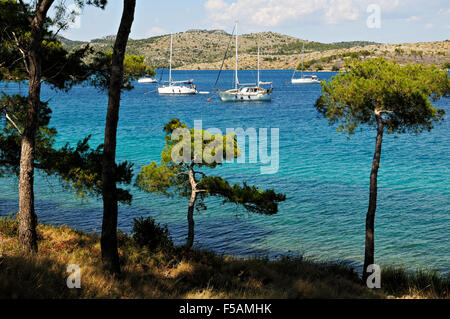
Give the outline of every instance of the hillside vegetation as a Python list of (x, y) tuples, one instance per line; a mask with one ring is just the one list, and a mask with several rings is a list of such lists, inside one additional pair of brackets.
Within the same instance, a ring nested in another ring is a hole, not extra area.
[[(438, 42), (430, 42), (403, 44), (376, 44), (352, 47), (347, 49), (332, 49), (321, 51), (305, 51), (304, 62), (305, 70), (314, 71), (337, 71), (341, 70), (345, 63), (345, 58), (350, 58), (367, 59), (377, 57), (382, 57), (391, 60), (395, 60), (401, 64), (411, 63), (434, 64), (445, 68), (449, 68), (450, 56), (450, 40)], [(260, 65), (261, 69), (293, 69), (301, 67), (302, 58), (299, 54), (293, 55), (272, 55), (264, 53), (261, 57)], [(239, 53), (239, 65), (241, 69), (257, 69), (257, 59), (255, 55), (247, 53), (243, 54)], [(218, 61), (211, 63), (201, 63), (182, 66), (183, 69), (219, 69), (223, 61)], [(224, 61), (224, 69), (233, 69), (235, 64), (235, 59), (233, 55)]]
[[(414, 62), (419, 63), (442, 65), (450, 62), (450, 41), (414, 43), (406, 44), (380, 44), (364, 41), (336, 42), (331, 44), (304, 40), (273, 32), (243, 34), (239, 39), (239, 56), (241, 69), (255, 69), (257, 65), (256, 53), (258, 44), (261, 50), (261, 69), (293, 69), (298, 67), (301, 62), (301, 53), (303, 42), (305, 43), (305, 58), (307, 69), (314, 70), (336, 70), (343, 67), (345, 57), (360, 57), (365, 58), (382, 56), (389, 59), (393, 58), (402, 63)], [(234, 41), (229, 34), (221, 30), (190, 30), (185, 32), (174, 34), (173, 53), (173, 67), (181, 69), (219, 69), (228, 46), (228, 58), (223, 66), (228, 69), (234, 68), (234, 54), (235, 50)], [(167, 68), (169, 63), (170, 35), (164, 35), (138, 40), (130, 40), (128, 46), (128, 53), (145, 56), (147, 63), (156, 68)], [(90, 42), (95, 49), (105, 51), (112, 50), (114, 36), (107, 36), (101, 39), (95, 39)], [(60, 38), (64, 45), (69, 48), (75, 48), (86, 44), (86, 42), (76, 41)]]

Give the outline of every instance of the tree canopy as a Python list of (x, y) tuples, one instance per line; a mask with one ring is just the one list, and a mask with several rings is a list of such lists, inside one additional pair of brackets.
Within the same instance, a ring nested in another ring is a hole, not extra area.
[(222, 199), (224, 203), (232, 203), (242, 207), (250, 212), (267, 215), (275, 215), (278, 211), (278, 204), (286, 200), (286, 196), (278, 193), (271, 189), (263, 190), (245, 183), (232, 185), (222, 177), (210, 177), (203, 171), (197, 170), (202, 168), (211, 169), (223, 164), (224, 160), (231, 160), (242, 155), (237, 143), (236, 134), (223, 135), (219, 134), (214, 135), (207, 131), (194, 128), (190, 129), (178, 119), (172, 119), (164, 128), (166, 145), (162, 152), (160, 165), (154, 162), (147, 166), (143, 167), (137, 177), (136, 184), (140, 189), (150, 193), (159, 193), (170, 197), (177, 196), (190, 198), (188, 213), (189, 229), (188, 238), (186, 246), (190, 248), (193, 244), (193, 209), (207, 209), (203, 199), (210, 197), (217, 197)]
[(417, 64), (399, 65), (381, 58), (377, 58), (363, 62), (356, 60), (347, 61), (346, 72), (335, 76), (327, 83), (322, 81), (322, 94), (316, 103), (316, 109), (333, 124), (338, 124), (338, 130), (352, 135), (358, 126), (367, 124), (376, 127), (377, 132), (375, 149), (370, 178), (370, 191), (368, 211), (366, 217), (366, 236), (363, 280), (368, 280), (369, 272), (374, 262), (375, 243), (374, 238), (378, 188), (377, 180), (381, 158), (383, 137), (385, 130), (389, 133), (403, 133), (410, 132), (419, 133), (425, 130), (431, 130), (435, 124), (443, 120), (445, 112), (431, 104), (440, 98), (449, 94), (450, 90), (449, 80), (446, 72), (434, 66), (425, 66)]
[[(89, 66), (90, 74), (90, 83), (98, 88), (104, 90), (108, 89), (111, 74), (110, 69), (112, 62), (113, 51), (102, 52), (98, 51), (93, 56), (92, 61)], [(156, 73), (153, 68), (146, 64), (144, 56), (125, 55), (124, 62), (124, 74), (122, 84), (122, 90), (131, 90), (134, 88), (132, 82), (138, 78), (144, 76), (154, 76)]]
[[(186, 124), (182, 123), (177, 119), (173, 119), (170, 123), (166, 124), (164, 130), (166, 134), (166, 145), (161, 155), (161, 165), (154, 162), (142, 168), (137, 178), (136, 184), (141, 190), (171, 196), (177, 195), (183, 197), (189, 197), (191, 193), (191, 187), (188, 174), (191, 170), (198, 182), (197, 186), (202, 198), (210, 196), (221, 197), (225, 202), (240, 205), (252, 212), (269, 215), (277, 214), (278, 210), (278, 203), (284, 201), (286, 196), (271, 190), (262, 190), (254, 186), (250, 186), (245, 183), (232, 185), (227, 181), (219, 177), (211, 177), (195, 168), (214, 168), (222, 164), (226, 159), (239, 158), (241, 154), (235, 134), (227, 135), (214, 135), (205, 130), (188, 129)], [(199, 143), (200, 147), (196, 148), (195, 143)], [(176, 138), (172, 135), (176, 131)]]
[[(34, 167), (50, 175), (58, 176), (64, 184), (74, 191), (77, 197), (84, 198), (89, 195), (101, 196), (101, 182), (103, 145), (93, 148), (89, 146), (89, 136), (79, 141), (75, 147), (68, 145), (56, 150), (55, 143), (57, 135), (56, 129), (49, 126), (52, 112), (48, 103), (42, 101), (39, 108)], [(112, 53), (103, 53), (95, 52), (88, 46), (70, 52), (66, 50), (51, 29), (53, 27), (63, 28), (68, 19), (61, 16), (65, 8), (63, 4), (58, 4), (55, 19), (47, 18), (40, 50), (42, 61), (42, 80), (53, 89), (68, 91), (76, 84), (92, 84), (103, 90), (107, 89), (109, 83)], [(31, 43), (31, 24), (29, 19), (33, 16), (35, 8), (31, 5), (14, 1), (0, 1), (0, 81), (21, 82), (28, 80), (29, 73), (26, 55)], [(2, 93), (0, 100), (0, 176), (11, 175), (18, 175), (20, 170), (21, 139), (27, 122), (28, 97), (20, 95), (9, 95)], [(144, 61), (143, 57), (127, 55), (125, 61), (124, 89), (132, 89), (131, 82), (138, 77), (154, 72)], [(116, 165), (116, 179), (119, 184), (130, 184), (132, 179), (132, 163), (124, 162)], [(126, 189), (118, 189), (118, 199), (124, 203), (131, 203), (131, 194)], [(86, 4), (102, 7), (107, 3), (103, 0), (89, 1), (76, 0), (77, 4), (81, 6)]]
[(346, 71), (335, 76), (327, 83), (322, 83), (323, 90), (322, 95), (316, 103), (317, 110), (333, 124), (338, 123), (338, 130), (352, 135), (359, 125), (365, 124), (376, 126), (375, 110), (384, 114), (383, 121), (385, 127), (389, 133), (403, 133), (408, 131), (416, 133), (433, 128), (434, 123), (442, 120), (445, 112), (435, 107), (430, 100), (436, 100), (450, 93), (450, 86), (447, 73), (434, 66), (425, 66), (418, 64), (409, 64), (405, 66), (379, 58), (363, 62), (355, 59), (347, 63)]

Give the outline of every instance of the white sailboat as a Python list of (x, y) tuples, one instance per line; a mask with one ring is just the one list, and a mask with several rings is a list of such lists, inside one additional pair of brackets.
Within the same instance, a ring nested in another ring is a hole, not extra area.
[(139, 79), (138, 78), (138, 83), (142, 84), (157, 83), (157, 79), (149, 77), (144, 77)]
[(292, 84), (306, 84), (321, 83), (316, 75), (305, 76), (304, 73), (304, 44), (303, 42), (302, 53), (302, 65), (301, 78), (295, 78), (296, 70), (295, 70), (292, 78), (291, 81)]
[[(258, 76), (256, 86), (244, 86), (245, 84), (240, 85), (238, 75), (238, 35), (237, 28), (238, 24), (236, 23), (235, 29), (236, 35), (236, 55), (235, 78), (235, 88), (230, 90), (222, 91), (217, 92), (220, 97), (222, 101), (226, 102), (233, 101), (270, 101), (272, 97), (273, 90), (271, 82), (261, 82), (260, 79), (259, 54), (259, 46), (258, 49)], [(270, 89), (263, 88), (261, 85), (271, 85)]]
[(165, 84), (158, 88), (158, 93), (162, 95), (192, 95), (198, 93), (196, 87), (197, 86), (193, 84), (193, 80), (179, 81), (173, 81), (172, 76), (172, 66), (173, 44), (173, 36), (171, 33), (170, 44), (170, 60), (169, 81)]

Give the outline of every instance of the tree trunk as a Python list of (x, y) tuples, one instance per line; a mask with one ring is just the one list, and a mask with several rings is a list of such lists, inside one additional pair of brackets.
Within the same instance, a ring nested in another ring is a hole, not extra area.
[(375, 248), (374, 241), (375, 214), (377, 205), (377, 185), (378, 173), (381, 156), (384, 127), (380, 111), (375, 111), (375, 115), (377, 122), (377, 133), (376, 144), (370, 179), (370, 191), (369, 206), (366, 218), (366, 233), (365, 254), (363, 274), (363, 281), (366, 282), (369, 275), (371, 274), (367, 272), (367, 267), (374, 264), (374, 252)]
[(31, 252), (38, 252), (36, 227), (37, 225), (37, 217), (34, 208), (34, 171), (33, 167), (34, 157), (34, 133), (29, 131), (22, 137), (22, 143), (20, 163), (19, 192), (19, 212), (18, 216), (19, 222), (19, 226), (18, 230), (20, 247), (24, 250)]
[(134, 18), (136, 0), (124, 0), (124, 7), (120, 25), (116, 39), (112, 58), (111, 75), (109, 86), (109, 95), (105, 132), (102, 177), (103, 217), (101, 241), (102, 259), (105, 269), (114, 274), (120, 274), (120, 268), (117, 244), (117, 232), (118, 204), (116, 182), (116, 140), (123, 75), (123, 64), (129, 35)]
[(35, 15), (30, 21), (31, 27), (30, 46), (25, 57), (29, 75), (29, 82), (28, 105), (25, 128), (22, 136), (21, 147), (19, 187), (19, 227), (18, 231), (19, 235), (19, 244), (21, 248), (27, 251), (34, 252), (38, 250), (36, 229), (37, 223), (37, 218), (34, 206), (34, 170), (35, 148), (35, 137), (38, 126), (40, 105), (42, 63), (41, 52), (44, 24), (48, 11), (54, 0), (44, 0), (39, 2), (36, 9)]
[(195, 205), (197, 198), (198, 193), (197, 188), (197, 183), (195, 179), (195, 175), (192, 165), (189, 169), (189, 179), (191, 187), (191, 197), (189, 202), (187, 219), (188, 221), (188, 234), (186, 243), (185, 247), (188, 249), (192, 249), (194, 242), (194, 225), (195, 227), (194, 219), (194, 215)]
[(186, 248), (190, 249), (193, 247), (194, 239), (194, 227), (195, 225), (194, 220), (194, 216), (195, 204), (197, 197), (197, 192), (193, 191), (189, 202), (188, 213), (187, 217), (188, 223), (188, 234), (186, 244)]

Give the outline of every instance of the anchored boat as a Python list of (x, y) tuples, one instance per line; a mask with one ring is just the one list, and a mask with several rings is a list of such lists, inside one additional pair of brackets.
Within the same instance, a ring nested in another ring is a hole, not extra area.
[(170, 44), (170, 62), (169, 77), (169, 81), (165, 82), (165, 84), (158, 88), (158, 93), (162, 95), (193, 95), (198, 93), (197, 90), (196, 85), (193, 84), (194, 80), (192, 79), (184, 81), (173, 81), (172, 76), (172, 67), (173, 45), (173, 36), (171, 33)]
[[(237, 22), (235, 26), (236, 38), (236, 55), (235, 78), (235, 88), (230, 90), (222, 91), (217, 92), (220, 97), (222, 101), (226, 102), (233, 101), (269, 101), (272, 99), (272, 95), (273, 91), (272, 82), (260, 82), (260, 68), (259, 64), (260, 60), (259, 47), (258, 45), (258, 72), (257, 81), (256, 85), (242, 84), (239, 83), (238, 72), (239, 63), (238, 54), (238, 34), (237, 29), (238, 25)], [(261, 85), (270, 85), (270, 88), (265, 88)]]
[(143, 84), (156, 83), (158, 82), (157, 79), (153, 78), (146, 77), (138, 79), (138, 83)]
[(307, 84), (320, 83), (320, 81), (316, 75), (309, 75), (311, 76), (304, 75), (304, 43), (303, 41), (302, 54), (302, 64), (301, 77), (299, 78), (295, 78), (296, 72), (297, 72), (295, 69), (291, 81), (292, 84)]

